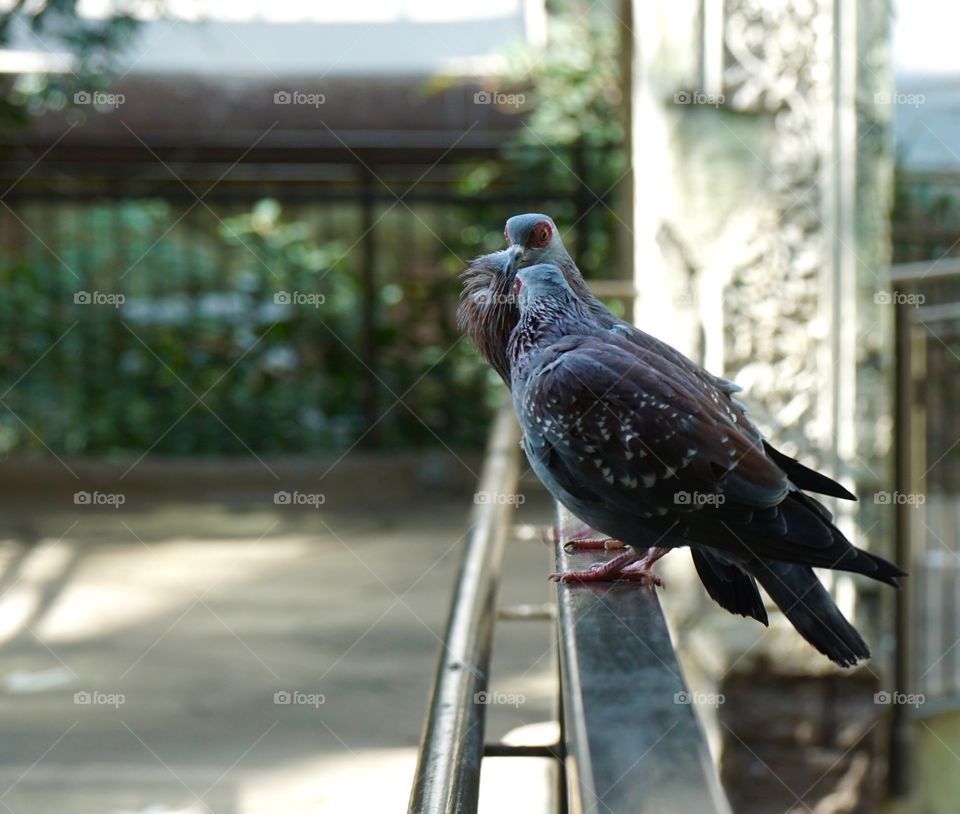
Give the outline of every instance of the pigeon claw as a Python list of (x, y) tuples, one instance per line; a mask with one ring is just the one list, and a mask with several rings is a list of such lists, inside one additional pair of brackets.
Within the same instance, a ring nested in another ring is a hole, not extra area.
[(550, 575), (549, 579), (556, 582), (564, 583), (613, 581), (619, 578), (624, 568), (638, 561), (640, 557), (631, 550), (617, 556), (605, 562), (597, 563), (588, 569), (580, 570), (570, 570), (558, 572)]
[(601, 537), (597, 538), (583, 538), (570, 540), (564, 544), (564, 550), (568, 552), (578, 551), (599, 550), (605, 550), (605, 551), (625, 548), (626, 544), (619, 540), (609, 537)]
[(562, 538), (568, 538), (564, 545), (564, 550), (568, 552), (577, 551), (622, 549), (628, 547), (623, 542), (614, 538), (605, 536), (595, 536), (594, 530), (585, 524), (580, 523), (571, 528), (565, 528), (559, 531), (554, 527), (542, 527), (541, 538), (546, 544), (558, 544)]
[(661, 577), (649, 567), (645, 565), (641, 560), (623, 568), (620, 573), (620, 578), (636, 581), (658, 587), (665, 587), (665, 583)]
[(663, 579), (651, 569), (653, 565), (671, 550), (666, 547), (655, 547), (647, 548), (642, 557), (635, 562), (624, 566), (621, 570), (622, 578), (640, 581), (644, 583), (659, 587), (665, 587)]

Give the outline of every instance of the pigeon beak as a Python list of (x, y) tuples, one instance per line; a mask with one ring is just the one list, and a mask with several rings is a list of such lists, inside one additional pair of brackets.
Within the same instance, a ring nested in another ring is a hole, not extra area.
[(508, 248), (509, 254), (509, 261), (511, 266), (515, 266), (523, 256), (524, 248), (522, 245), (513, 244)]

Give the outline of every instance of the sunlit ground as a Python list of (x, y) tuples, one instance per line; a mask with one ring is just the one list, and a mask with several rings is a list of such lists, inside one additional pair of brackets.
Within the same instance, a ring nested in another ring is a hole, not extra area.
[[(369, 476), (365, 484), (341, 482), (321, 510), (287, 511), (255, 496), (206, 500), (186, 483), (160, 500), (131, 494), (124, 508), (84, 510), (50, 497), (44, 505), (7, 497), (2, 513), (3, 592), (0, 601), (0, 697), (5, 734), (0, 750), (0, 803), (15, 812), (212, 812), (236, 814), (405, 810), (413, 767), (471, 498), (425, 485), (390, 492)], [(553, 718), (555, 664), (548, 625), (523, 621), (499, 625), (494, 686), (525, 698), (516, 708), (491, 708), (490, 736)], [(545, 601), (549, 556), (540, 543), (516, 544), (510, 554), (505, 601)], [(525, 793), (493, 761), (486, 770), (500, 790), (514, 789), (495, 804), (498, 811), (532, 811), (531, 798), (542, 799), (547, 781), (542, 762), (524, 763)], [(545, 503), (532, 500), (518, 512), (518, 519), (547, 517)], [(291, 693), (292, 703), (275, 703), (276, 693)]]

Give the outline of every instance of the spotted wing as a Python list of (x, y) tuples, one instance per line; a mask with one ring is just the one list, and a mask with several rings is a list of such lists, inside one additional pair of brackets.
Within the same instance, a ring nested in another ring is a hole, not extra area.
[(542, 450), (549, 450), (553, 475), (566, 487), (587, 490), (612, 507), (646, 516), (717, 509), (730, 501), (750, 511), (774, 507), (785, 498), (789, 486), (786, 476), (764, 453), (752, 432), (745, 432), (737, 417), (681, 368), (660, 357), (650, 361), (638, 356), (631, 346), (613, 335), (608, 339), (592, 336), (567, 338), (544, 350), (517, 403), (522, 423), (534, 433)]

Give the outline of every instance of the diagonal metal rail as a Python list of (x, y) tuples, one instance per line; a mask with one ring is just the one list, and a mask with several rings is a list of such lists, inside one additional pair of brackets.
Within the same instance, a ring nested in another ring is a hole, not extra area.
[(410, 813), (475, 812), (478, 803), (480, 767), (484, 749), (485, 705), (476, 701), (477, 695), (487, 690), (496, 600), (505, 545), (514, 503), (497, 497), (514, 493), (519, 476), (519, 430), (510, 404), (499, 409), (489, 440), (473, 514), (471, 530), (453, 598), (409, 806)]

